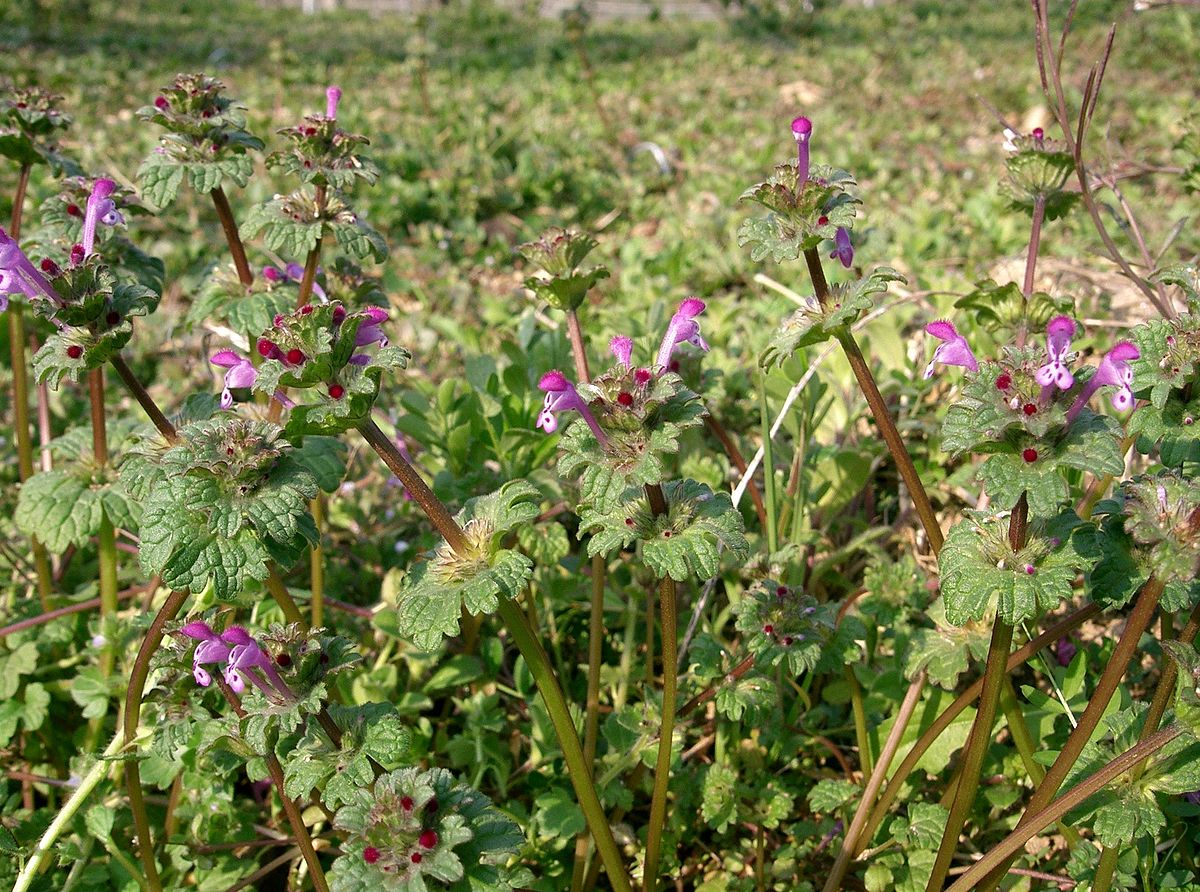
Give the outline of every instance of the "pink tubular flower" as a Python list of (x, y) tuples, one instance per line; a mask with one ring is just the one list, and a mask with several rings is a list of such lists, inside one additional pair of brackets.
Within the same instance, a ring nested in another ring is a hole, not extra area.
[(250, 360), (232, 350), (226, 349), (217, 352), (210, 357), (210, 363), (227, 370), (224, 375), (224, 388), (221, 395), (220, 405), (222, 409), (229, 409), (233, 403), (232, 388), (252, 387), (257, 379), (257, 372)]
[(848, 230), (843, 227), (838, 227), (836, 232), (835, 243), (835, 250), (829, 255), (831, 259), (836, 258), (840, 261), (845, 268), (849, 269), (853, 263), (854, 251)]
[[(284, 279), (298, 283), (303, 279), (304, 267), (297, 263), (292, 262), (286, 265), (283, 275)], [(323, 303), (328, 303), (328, 298), (326, 293), (314, 279), (312, 287), (312, 295)], [(322, 268), (318, 266), (316, 270), (317, 275), (321, 274)]]
[(813, 126), (811, 120), (806, 117), (800, 116), (793, 120), (791, 126), (792, 132), (797, 144), (798, 153), (797, 170), (797, 188), (802, 187), (809, 178), (810, 161), (809, 156), (809, 145)]
[(326, 117), (332, 120), (336, 119), (337, 110), (338, 104), (342, 96), (342, 90), (337, 86), (329, 86), (326, 91), (327, 104), (326, 109)]
[(95, 236), (97, 223), (102, 223), (107, 226), (124, 224), (124, 219), (117, 209), (110, 196), (114, 192), (116, 185), (111, 179), (101, 178), (95, 181), (86, 205), (83, 234), (81, 243), (85, 257), (94, 253)]
[(1037, 383), (1045, 387), (1056, 386), (1062, 390), (1069, 390), (1074, 384), (1073, 376), (1066, 366), (1066, 358), (1070, 350), (1071, 341), (1076, 332), (1076, 324), (1069, 316), (1061, 315), (1052, 319), (1047, 326), (1047, 338), (1048, 362), (1039, 368), (1035, 376)]
[(695, 297), (684, 300), (680, 305), (677, 312), (672, 316), (656, 357), (656, 365), (661, 368), (669, 367), (673, 350), (681, 343), (689, 343), (706, 352), (710, 349), (700, 333), (700, 327), (695, 318), (705, 310), (707, 304)]
[(953, 324), (945, 320), (938, 320), (928, 324), (925, 329), (927, 333), (943, 341), (936, 349), (923, 375), (925, 379), (932, 377), (935, 365), (939, 363), (964, 367), (972, 371), (978, 371), (978, 364), (965, 338), (958, 333)]
[(10, 295), (22, 294), (30, 298), (44, 297), (56, 304), (61, 302), (53, 288), (43, 274), (28, 258), (22, 251), (17, 242), (0, 227), (0, 313), (7, 309)]
[(226, 683), (238, 694), (243, 693), (247, 681), (257, 687), (270, 699), (287, 701), (297, 699), (276, 668), (272, 659), (261, 647), (257, 641), (242, 629), (238, 629), (239, 636), (227, 639), (234, 645), (230, 650), (224, 676)]
[(387, 310), (372, 306), (365, 309), (359, 314), (367, 318), (357, 331), (355, 341), (355, 346), (363, 346), (378, 342), (383, 348), (389, 346), (389, 341), (380, 327), (383, 322), (387, 321), (388, 315)]
[(608, 439), (584, 400), (580, 396), (572, 383), (559, 371), (553, 370), (544, 374), (539, 381), (538, 387), (547, 394), (535, 425), (548, 433), (553, 433), (557, 430), (558, 422), (554, 413), (573, 410), (579, 412), (601, 445), (606, 447)]
[(1067, 421), (1073, 420), (1101, 386), (1115, 385), (1118, 389), (1110, 398), (1113, 406), (1119, 411), (1129, 410), (1134, 405), (1134, 397), (1131, 386), (1133, 379), (1133, 372), (1127, 363), (1140, 357), (1139, 348), (1127, 341), (1121, 341), (1114, 345), (1102, 360), (1096, 372), (1086, 383), (1067, 414)]
[(614, 336), (610, 342), (610, 350), (619, 363), (628, 369), (631, 365), (631, 361), (633, 346), (633, 339), (627, 336)]
[(210, 673), (203, 668), (204, 664), (219, 664), (227, 661), (234, 644), (248, 636), (244, 629), (235, 626), (220, 634), (215, 633), (204, 621), (193, 621), (183, 626), (180, 633), (199, 642), (193, 655), (193, 677), (201, 687), (210, 686), (212, 679)]

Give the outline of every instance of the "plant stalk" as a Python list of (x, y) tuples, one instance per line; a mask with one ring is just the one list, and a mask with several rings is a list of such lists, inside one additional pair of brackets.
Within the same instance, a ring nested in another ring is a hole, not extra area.
[(836, 860), (823, 888), (823, 892), (837, 892), (855, 854), (855, 844), (862, 836), (872, 804), (879, 793), (890, 764), (893, 759), (918, 703), (926, 681), (925, 671), (913, 679), (897, 714), (896, 719), (881, 751), (879, 759), (871, 773)]
[(967, 892), (981, 883), (988, 871), (1004, 867), (1023, 847), (1032, 838), (1121, 775), (1163, 748), (1183, 732), (1180, 725), (1174, 724), (1151, 736), (1115, 758), (1102, 769), (1073, 787), (1065, 794), (1029, 816), (1008, 837), (976, 863), (951, 886), (948, 892)]
[[(1145, 741), (1156, 731), (1174, 694), (1177, 666), (1173, 659), (1168, 658), (1157, 683), (1152, 700), (1139, 735), (1139, 742)], [(1092, 892), (1107, 892), (1110, 888), (1121, 848), (1104, 846), (1094, 878)], [(1191, 645), (1200, 631), (1200, 605), (1196, 605), (1188, 621), (1176, 640)], [(1143, 760), (1131, 769), (1131, 778), (1134, 783), (1143, 775), (1148, 763)]]
[[(302, 814), (294, 801), (286, 794), (284, 772), (276, 754), (269, 748), (263, 757), (269, 773), (279, 795), (283, 809), (295, 836), (296, 843), (309, 870), (310, 877), (316, 892), (329, 892), (329, 887), (321, 864)], [(223, 678), (214, 675), (214, 681), (239, 718), (245, 718), (247, 714), (243, 708), (237, 695), (225, 682)]]
[(28, 892), (42, 868), (42, 863), (47, 857), (57, 840), (68, 828), (75, 816), (91, 794), (112, 768), (112, 763), (106, 760), (119, 753), (123, 745), (122, 735), (116, 734), (101, 756), (83, 778), (42, 835), (20, 873), (13, 888), (13, 892)]
[(663, 671), (663, 690), (658, 750), (654, 778), (643, 875), (643, 890), (653, 892), (657, 887), (662, 838), (665, 821), (672, 755), (677, 693), (677, 634), (676, 583), (669, 575), (660, 579), (659, 592)]
[[(310, 551), (310, 581), (311, 601), (310, 606), (312, 627), (318, 628), (324, 625), (324, 595), (325, 571), (323, 547), (320, 538)], [(312, 515), (319, 538), (323, 534), (327, 519), (325, 509), (325, 494), (319, 493), (311, 503)]]
[[(18, 457), (19, 480), (23, 483), (33, 474), (32, 445), (28, 392), (29, 387), (24, 304), (14, 300), (8, 308), (13, 396), (13, 417)], [(34, 558), (38, 592), (43, 611), (49, 610), (50, 600), (53, 590), (53, 577), (47, 551), (36, 537), (31, 537), (31, 549)], [(19, 170), (8, 234), (15, 241), (19, 242), (25, 198), (31, 173), (31, 164), (22, 164)]]
[(178, 434), (175, 428), (158, 407), (146, 389), (136, 377), (121, 355), (117, 354), (110, 359), (111, 363), (126, 387), (147, 415), (155, 427), (168, 443), (175, 445), (179, 439)]
[[(166, 625), (176, 617), (189, 597), (187, 591), (171, 591), (155, 616), (140, 646), (131, 669), (124, 710), (124, 744), (129, 745), (135, 743), (139, 732), (141, 703), (150, 668), (151, 658), (161, 644)], [(140, 855), (149, 889), (153, 892), (163, 892), (155, 860), (150, 824), (141, 785), (137, 759), (125, 764), (125, 777)]]
[(254, 283), (254, 275), (250, 268), (244, 246), (228, 199), (222, 187), (219, 186), (210, 192), (218, 216), (224, 232), (240, 283), (247, 288)]
[(265, 584), (270, 594), (282, 611), (288, 623), (297, 623), (303, 630), (307, 630), (309, 626), (280, 576), (274, 562), (268, 565), (268, 573)]
[[(984, 682), (977, 714), (968, 739), (960, 768), (960, 779), (955, 792), (948, 819), (927, 887), (927, 892), (934, 892), (943, 888), (960, 836), (973, 807), (986, 754), (992, 738), (992, 729), (1002, 691), (1009, 682), (1006, 667), (1011, 648), (1014, 627), (997, 614), (985, 667)], [(1023, 491), (1010, 515), (1008, 535), (1011, 550), (1016, 553), (1025, 547), (1028, 535), (1028, 499)]]
[[(944, 537), (930, 500), (876, 383), (873, 375), (852, 333), (846, 329), (837, 336), (871, 411), (876, 424), (882, 434), (923, 525), (932, 550), (935, 555), (940, 552)], [(823, 270), (820, 254), (815, 248), (805, 251), (805, 257), (818, 301), (823, 305), (827, 302), (830, 292)]]
[[(1152, 575), (1142, 587), (1122, 634), (1100, 678), (1084, 712), (1042, 781), (1035, 790), (1017, 826), (1018, 830), (1048, 807), (1100, 722), (1137, 648), (1140, 638), (1153, 616), (1165, 585)], [(982, 888), (994, 889), (1004, 877), (1006, 869), (1011, 863), (1011, 858), (989, 874)]]
[[(631, 884), (622, 862), (620, 853), (592, 781), (579, 738), (553, 668), (533, 629), (515, 600), (501, 599), (499, 609), (501, 618), (525, 660), (551, 717), (575, 791), (610, 881), (617, 892), (631, 892)], [(462, 556), (470, 553), (470, 543), (444, 504), (437, 498), (392, 442), (369, 418), (359, 426), (358, 431), (402, 483), (452, 549)]]

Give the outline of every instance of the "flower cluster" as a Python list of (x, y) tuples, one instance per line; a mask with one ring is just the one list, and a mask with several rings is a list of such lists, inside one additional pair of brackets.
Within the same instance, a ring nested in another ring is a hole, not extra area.
[[(213, 679), (205, 666), (223, 665), (223, 680), (237, 694), (243, 693), (248, 683), (260, 690), (269, 700), (277, 702), (293, 702), (298, 699), (276, 667), (276, 660), (241, 626), (233, 626), (221, 633), (215, 633), (208, 624), (202, 621), (193, 621), (180, 628), (181, 634), (198, 642), (193, 655), (193, 675), (197, 683), (203, 687), (209, 686)], [(280, 665), (289, 666), (292, 659), (286, 654), (279, 654)]]
[(846, 190), (855, 183), (849, 173), (824, 165), (812, 165), (809, 160), (813, 125), (809, 118), (801, 116), (792, 120), (791, 131), (797, 145), (797, 163), (778, 166), (770, 179), (747, 190), (741, 198), (763, 205), (771, 212), (767, 218), (747, 220), (739, 230), (739, 244), (753, 244), (752, 258), (758, 260), (769, 256), (778, 261), (796, 259), (802, 252), (814, 249), (824, 240), (834, 240), (834, 249), (829, 256), (838, 259), (847, 269), (853, 264), (853, 250), (850, 233), (858, 201)]
[(224, 94), (225, 85), (219, 80), (200, 73), (180, 74), (169, 84), (162, 87), (152, 104), (137, 110), (138, 117), (159, 124), (167, 131), (156, 148), (155, 155), (177, 162), (205, 164), (233, 154), (240, 155), (251, 149), (262, 149), (263, 143), (246, 131), (246, 120), (243, 106)]
[(1041, 204), (1048, 219), (1056, 219), (1068, 210), (1079, 195), (1064, 190), (1065, 181), (1075, 169), (1074, 159), (1063, 143), (1047, 138), (1043, 129), (1037, 126), (1027, 135), (1021, 135), (1009, 128), (1004, 129), (1005, 140), (1003, 147), (1008, 154), (1006, 165), (1008, 177), (1005, 187), (1016, 206), (1027, 210)]
[[(1067, 316), (1056, 316), (1047, 325), (1047, 360), (1033, 372), (1033, 380), (1042, 388), (1036, 396), (1021, 393), (1020, 382), (1024, 368), (1002, 359), (1000, 372), (994, 379), (995, 389), (1004, 395), (1011, 408), (1029, 417), (1034, 416), (1054, 400), (1056, 391), (1071, 391), (1077, 380), (1069, 368), (1071, 342), (1077, 332), (1076, 322)], [(1081, 386), (1066, 415), (1067, 422), (1073, 420), (1100, 387), (1110, 386), (1117, 388), (1110, 398), (1113, 406), (1120, 412), (1134, 407), (1133, 372), (1129, 363), (1139, 357), (1138, 348), (1129, 341), (1121, 341), (1114, 345), (1103, 358), (1099, 366)], [(924, 373), (925, 378), (931, 377), (937, 364), (956, 365), (978, 373), (980, 366), (965, 338), (948, 321), (940, 320), (927, 324), (925, 331), (941, 341)]]
[(370, 141), (364, 136), (349, 133), (338, 126), (337, 111), (343, 93), (339, 87), (331, 86), (326, 90), (326, 107), (324, 115), (316, 114), (304, 116), (302, 123), (277, 131), (292, 142), (290, 149), (273, 153), (268, 159), (268, 164), (300, 177), (303, 182), (319, 186), (330, 186), (340, 189), (348, 188), (355, 179), (363, 179), (372, 184), (378, 177), (378, 169), (358, 151)]
[(609, 271), (603, 266), (584, 267), (583, 262), (598, 243), (590, 236), (575, 231), (555, 228), (548, 231), (536, 240), (520, 245), (518, 249), (525, 261), (537, 268), (538, 274), (527, 278), (524, 285), (556, 308), (563, 310), (573, 310), (581, 304), (589, 290), (600, 280), (608, 277)]
[(664, 373), (678, 371), (678, 362), (672, 358), (679, 345), (688, 344), (707, 353), (709, 346), (702, 336), (697, 318), (707, 306), (698, 298), (688, 298), (681, 303), (669, 322), (652, 367), (634, 367), (632, 362), (633, 340), (627, 336), (615, 336), (610, 343), (610, 349), (618, 364), (614, 368), (591, 383), (591, 389), (596, 391), (596, 398), (586, 401), (561, 371), (553, 370), (541, 376), (538, 386), (546, 395), (536, 425), (547, 433), (554, 433), (558, 427), (557, 412), (578, 411), (602, 447), (609, 446), (609, 438), (593, 411), (593, 407), (618, 430), (629, 430), (631, 420), (636, 420), (639, 429), (657, 404), (659, 397), (655, 383)]

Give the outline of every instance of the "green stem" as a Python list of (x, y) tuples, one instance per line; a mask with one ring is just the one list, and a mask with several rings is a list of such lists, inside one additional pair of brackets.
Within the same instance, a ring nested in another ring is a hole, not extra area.
[(766, 517), (767, 518), (766, 533), (769, 553), (773, 554), (778, 551), (777, 498), (774, 469), (770, 419), (767, 404), (765, 386), (765, 377), (760, 377), (759, 386), (760, 417), (761, 421), (763, 458), (763, 481)]
[[(1164, 714), (1174, 695), (1177, 666), (1174, 660), (1168, 659), (1159, 679), (1138, 740), (1143, 741), (1156, 732)], [(1119, 847), (1104, 846), (1094, 879), (1092, 892), (1106, 892), (1111, 886), (1120, 851)], [(1187, 623), (1176, 640), (1189, 645), (1193, 643), (1200, 629), (1200, 603), (1193, 610)], [(1134, 766), (1131, 772), (1131, 781), (1137, 783), (1148, 764), (1144, 761)]]
[[(114, 617), (118, 610), (117, 550), (114, 527), (106, 512), (102, 512), (98, 536), (100, 614), (102, 623), (106, 617)], [(102, 674), (107, 677), (111, 674), (115, 657), (115, 643), (105, 645), (102, 649), (100, 664)]]
[[(1000, 704), (1013, 740), (1026, 771), (1035, 787), (1044, 779), (1045, 769), (1036, 761), (1035, 754), (1037, 746), (1029, 730), (1019, 703), (1011, 677), (1006, 672), (1004, 686), (1001, 692)], [(1082, 841), (1077, 830), (1059, 821), (1058, 830), (1073, 848)]]
[(229, 201), (222, 187), (218, 187), (210, 192), (225, 235), (240, 283), (247, 288), (253, 284), (254, 276), (249, 266), (245, 250)]
[[(587, 688), (583, 745), (585, 760), (589, 768), (589, 774), (594, 777), (594, 765), (598, 739), (600, 678), (604, 625), (603, 609), (607, 564), (603, 555), (595, 555), (591, 562), (592, 584), (589, 625)], [(589, 848), (589, 836), (582, 832), (577, 838), (571, 888), (575, 892), (580, 892), (586, 878), (586, 867)]]
[[(877, 426), (880, 430), (921, 520), (934, 555), (940, 552), (944, 538), (930, 500), (876, 383), (873, 375), (852, 333), (847, 329), (836, 335), (870, 408)], [(823, 270), (820, 254), (817, 249), (808, 249), (804, 254), (816, 295), (822, 306), (829, 300), (830, 292)]]
[(58, 838), (68, 828), (75, 816), (91, 794), (112, 768), (112, 763), (106, 760), (117, 754), (123, 746), (122, 734), (117, 734), (97, 761), (83, 778), (42, 835), (17, 879), (12, 892), (28, 892), (48, 855)]
[[(1135, 654), (1140, 637), (1152, 618), (1163, 590), (1163, 583), (1152, 575), (1143, 586), (1127, 620), (1125, 628), (1100, 678), (1084, 712), (1042, 781), (1034, 792), (1018, 825), (1018, 830), (1048, 807), (1100, 722), (1131, 660)], [(1004, 877), (1006, 869), (1011, 863), (1011, 858), (989, 875), (982, 888), (994, 889)]]
[[(308, 867), (313, 886), (319, 892), (329, 892), (329, 887), (321, 864), (302, 814), (293, 799), (287, 795), (285, 788), (285, 776), (281, 765), (273, 750), (269, 749), (263, 758), (274, 785), (281, 801), (283, 809), (294, 834), (297, 846)], [(238, 717), (244, 719), (247, 715), (237, 695), (225, 682), (221, 677), (213, 678), (219, 689)]]
[(643, 890), (653, 892), (657, 887), (663, 830), (665, 823), (672, 754), (677, 693), (677, 636), (676, 583), (670, 576), (664, 576), (659, 585), (663, 672), (663, 691), (658, 748), (647, 837), (643, 877)]
[(1158, 732), (1112, 760), (1105, 767), (1074, 786), (1065, 794), (1027, 817), (1008, 837), (976, 863), (951, 886), (948, 892), (967, 892), (981, 883), (988, 871), (1004, 867), (1023, 847), (1029, 840), (1137, 764), (1148, 758), (1171, 742), (1184, 731), (1179, 724), (1175, 724)]
[(859, 750), (861, 770), (864, 777), (868, 777), (873, 774), (874, 762), (864, 703), (863, 690), (851, 666), (847, 665), (843, 669), (843, 674), (849, 686), (856, 737)]
[(297, 624), (306, 631), (309, 627), (298, 607), (278, 573), (276, 566), (272, 562), (268, 567), (268, 575), (266, 581), (266, 586), (270, 594), (282, 611), (287, 622)]
[[(854, 846), (854, 856), (858, 855), (873, 836), (913, 770), (932, 745), (960, 714), (981, 695), (985, 679), (979, 678), (955, 699), (949, 707), (942, 712), (916, 742), (888, 782), (885, 791), (872, 811), (862, 834)], [(1089, 604), (1061, 619), (1013, 653), (1008, 660), (1004, 671), (1009, 673), (1025, 663), (1042, 649), (1101, 612), (1099, 605)]]
[[(927, 886), (927, 892), (934, 892), (943, 888), (960, 836), (973, 807), (986, 754), (992, 739), (992, 728), (1002, 691), (1008, 682), (1007, 663), (1011, 649), (1013, 626), (997, 614), (994, 623), (977, 714), (967, 742), (947, 823), (936, 857), (934, 867)], [(1008, 534), (1010, 548), (1015, 553), (1024, 548), (1028, 537), (1028, 499), (1023, 491), (1010, 515)]]
[[(30, 423), (28, 391), (29, 386), (26, 344), (27, 339), (24, 321), (24, 304), (14, 300), (8, 309), (13, 393), (13, 420), (17, 444), (19, 477), (22, 483), (33, 474), (32, 441)], [(31, 537), (31, 548), (34, 558), (38, 591), (42, 609), (48, 611), (53, 588), (53, 578), (47, 551), (36, 537)], [(19, 242), (23, 216), (23, 209), (32, 166), (24, 163), (19, 169), (17, 185), (14, 193), (9, 235), (14, 241)]]
[[(315, 629), (324, 625), (324, 595), (325, 569), (323, 549), (320, 538), (317, 543), (311, 548), (310, 559), (311, 624)], [(322, 535), (326, 524), (325, 495), (320, 493), (311, 502), (312, 515), (319, 538)]]
[[(161, 645), (166, 625), (175, 618), (190, 596), (187, 591), (171, 591), (155, 616), (140, 646), (132, 667), (125, 700), (123, 739), (126, 745), (133, 744), (138, 739), (142, 698), (149, 673), (151, 659)], [(153, 892), (163, 892), (155, 860), (149, 819), (141, 786), (138, 763), (136, 759), (125, 764), (125, 776), (141, 859), (149, 889)]]
[[(595, 789), (579, 738), (553, 668), (531, 625), (515, 600), (501, 598), (499, 614), (525, 660), (550, 715), (580, 805), (611, 883), (617, 892), (631, 892), (631, 884), (623, 865), (620, 853)], [(454, 551), (461, 555), (469, 554), (470, 546), (465, 534), (442, 503), (374, 422), (368, 419), (357, 428), (364, 438), (401, 482)]]
[(617, 892), (631, 892), (631, 883), (622, 863), (621, 856), (589, 773), (589, 768), (566, 702), (546, 654), (518, 604), (513, 600), (501, 598), (499, 613), (531, 672), (552, 721), (568, 767), (568, 772), (611, 884)]
[(899, 709), (896, 719), (881, 751), (879, 759), (871, 773), (836, 860), (823, 888), (823, 892), (837, 892), (853, 858), (858, 840), (871, 838), (863, 835), (870, 808), (879, 792), (891, 762), (896, 753), (918, 703), (926, 682), (926, 676), (922, 670), (912, 682)]

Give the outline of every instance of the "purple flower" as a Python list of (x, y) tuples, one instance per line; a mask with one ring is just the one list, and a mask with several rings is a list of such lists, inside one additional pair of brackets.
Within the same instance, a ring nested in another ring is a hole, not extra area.
[(1077, 648), (1070, 638), (1064, 636), (1057, 641), (1054, 648), (1054, 652), (1056, 660), (1060, 666), (1067, 666), (1070, 664), (1077, 652)]
[(849, 269), (853, 263), (854, 251), (848, 230), (844, 227), (838, 227), (836, 232), (835, 243), (835, 250), (829, 255), (831, 259), (836, 258), (840, 261), (845, 268)]
[(225, 680), (232, 690), (239, 694), (244, 691), (247, 681), (257, 687), (270, 699), (297, 700), (295, 695), (275, 667), (273, 660), (245, 630), (239, 629), (240, 635), (237, 640), (229, 639), (234, 646), (230, 649), (224, 675)]
[(381, 308), (372, 306), (361, 311), (360, 315), (366, 317), (364, 322), (357, 330), (355, 341), (355, 346), (363, 346), (375, 343), (379, 343), (381, 347), (389, 347), (389, 341), (380, 327), (383, 322), (387, 321), (388, 315), (387, 311)]
[(706, 304), (697, 298), (692, 297), (684, 300), (680, 305), (677, 312), (672, 316), (656, 357), (656, 366), (663, 368), (669, 367), (672, 354), (676, 346), (682, 343), (689, 343), (706, 352), (710, 349), (700, 334), (700, 327), (695, 318), (706, 309)]
[(329, 86), (326, 91), (327, 104), (326, 109), (326, 117), (332, 120), (336, 120), (337, 108), (338, 104), (342, 96), (342, 92), (340, 88), (336, 86)]
[(792, 132), (797, 144), (798, 153), (797, 170), (797, 189), (803, 186), (809, 178), (810, 161), (809, 156), (809, 146), (812, 130), (812, 121), (806, 117), (801, 116), (794, 119), (791, 124)]
[(628, 369), (631, 365), (631, 359), (633, 347), (633, 339), (627, 336), (614, 336), (610, 342), (610, 350), (619, 363)]
[(202, 621), (192, 621), (181, 628), (180, 633), (199, 642), (193, 656), (193, 677), (201, 687), (210, 686), (212, 679), (210, 673), (203, 668), (203, 664), (218, 664), (226, 662), (234, 644), (248, 636), (243, 628), (235, 626), (220, 634), (215, 633), (208, 624)]
[(978, 364), (965, 338), (958, 333), (953, 324), (945, 320), (938, 320), (928, 324), (925, 329), (927, 333), (943, 341), (936, 349), (923, 375), (925, 379), (932, 377), (935, 365), (939, 363), (964, 367), (972, 371), (978, 371)]
[(1131, 387), (1133, 379), (1133, 372), (1128, 363), (1140, 356), (1139, 348), (1127, 341), (1121, 341), (1112, 347), (1102, 360), (1096, 372), (1083, 387), (1081, 392), (1067, 414), (1068, 421), (1073, 420), (1095, 392), (1102, 386), (1114, 385), (1118, 389), (1111, 397), (1112, 405), (1119, 411), (1129, 410), (1134, 405), (1134, 397)]
[(210, 357), (210, 362), (215, 365), (227, 369), (224, 376), (224, 388), (221, 395), (220, 405), (222, 409), (229, 409), (233, 403), (231, 388), (239, 388), (252, 387), (257, 379), (257, 372), (250, 360), (232, 350), (226, 349), (217, 352)]
[(538, 387), (547, 394), (536, 425), (547, 433), (553, 433), (557, 430), (558, 422), (554, 413), (573, 410), (578, 411), (590, 428), (601, 446), (606, 446), (609, 440), (591, 412), (587, 404), (578, 393), (575, 388), (560, 371), (553, 370), (544, 374), (539, 381)]
[(111, 179), (101, 178), (95, 181), (86, 205), (83, 234), (81, 243), (85, 257), (94, 253), (95, 236), (97, 223), (102, 223), (107, 226), (114, 226), (125, 222), (111, 197), (117, 185)]
[(22, 251), (16, 242), (0, 227), (0, 312), (7, 309), (10, 295), (22, 294), (30, 298), (45, 297), (57, 304), (60, 300), (47, 279), (32, 263)]
[(1070, 349), (1072, 339), (1076, 332), (1075, 322), (1069, 316), (1061, 315), (1051, 320), (1047, 327), (1048, 362), (1038, 369), (1035, 377), (1037, 382), (1044, 387), (1056, 386), (1062, 390), (1069, 390), (1074, 384), (1073, 376), (1066, 366), (1066, 359)]
[(262, 273), (263, 278), (272, 283), (277, 283), (285, 280), (285, 276), (278, 268), (271, 265), (263, 266)]
[[(304, 267), (297, 263), (292, 262), (286, 265), (283, 275), (283, 279), (300, 283), (304, 273)], [(329, 301), (326, 293), (314, 279), (312, 287), (312, 294), (325, 304)], [(322, 268), (318, 266), (315, 273), (319, 275), (322, 271)]]

